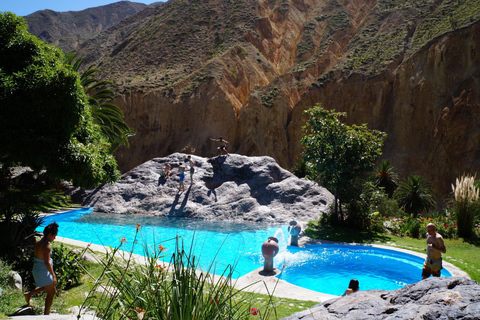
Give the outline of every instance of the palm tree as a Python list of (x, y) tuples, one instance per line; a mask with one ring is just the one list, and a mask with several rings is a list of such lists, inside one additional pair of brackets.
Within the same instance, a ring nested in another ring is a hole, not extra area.
[(423, 177), (416, 175), (412, 175), (402, 182), (394, 194), (395, 199), (397, 200), (400, 207), (406, 212), (417, 216), (418, 213), (433, 209), (435, 205), (433, 191), (430, 184)]
[(393, 192), (397, 189), (398, 185), (397, 180), (398, 182), (398, 173), (396, 169), (391, 165), (389, 160), (384, 159), (376, 168), (374, 173), (373, 182), (378, 188), (383, 188), (386, 194), (391, 198), (393, 197)]
[(121, 109), (117, 106), (109, 102), (114, 100), (114, 91), (105, 88), (109, 85), (114, 83), (107, 81), (101, 81), (95, 78), (94, 74), (100, 69), (93, 69), (93, 66), (89, 66), (81, 75), (79, 71), (83, 62), (83, 58), (75, 59), (76, 53), (65, 56), (65, 63), (71, 66), (73, 70), (79, 73), (81, 83), (88, 97), (88, 101), (94, 122), (100, 126), (102, 134), (108, 139), (111, 145), (110, 152), (115, 151), (118, 146), (122, 144), (129, 148), (128, 137), (135, 135), (124, 121), (124, 115)]

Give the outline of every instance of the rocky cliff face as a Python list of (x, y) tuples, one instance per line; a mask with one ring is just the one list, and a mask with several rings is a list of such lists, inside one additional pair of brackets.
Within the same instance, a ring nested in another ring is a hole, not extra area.
[(320, 102), (326, 107), (347, 112), (349, 123), (368, 123), (371, 128), (383, 130), (388, 133), (384, 156), (404, 175), (419, 174), (431, 181), (440, 199), (449, 192), (450, 183), (462, 172), (474, 172), (478, 166), (478, 101), (480, 67), (478, 54), (480, 5), (475, 1), (408, 0), (404, 1), (362, 0), (351, 1), (335, 0), (316, 1), (310, 0), (171, 0), (161, 7), (149, 8), (101, 33), (95, 39), (84, 44), (80, 50), (87, 62), (97, 63), (105, 76), (114, 81), (118, 95), (116, 102), (125, 111), (126, 121), (137, 134), (131, 138), (130, 149), (119, 149), (117, 154), (121, 170), (126, 171), (152, 158), (180, 151), (206, 156), (215, 155), (215, 147), (208, 138), (222, 136), (230, 142), (230, 151), (247, 155), (270, 155), (283, 167), (292, 167), (301, 157), (301, 128), (305, 122), (304, 110)]

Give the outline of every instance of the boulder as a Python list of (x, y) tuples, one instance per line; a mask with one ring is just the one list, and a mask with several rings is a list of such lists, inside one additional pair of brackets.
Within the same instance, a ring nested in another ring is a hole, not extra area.
[(10, 271), (8, 275), (8, 283), (11, 288), (15, 289), (22, 290), (22, 279), (20, 275), (16, 272), (12, 271)]
[[(119, 182), (111, 185), (105, 184), (94, 190), (90, 190), (85, 193), (83, 205), (95, 207), (97, 211), (121, 213), (145, 213), (166, 216), (273, 223), (287, 223), (293, 220), (304, 222), (319, 219), (320, 215), (327, 211), (334, 198), (332, 194), (314, 182), (298, 178), (288, 171), (283, 169), (270, 157), (251, 157), (233, 154), (211, 158), (192, 156), (195, 166), (192, 185), (186, 154), (176, 153), (167, 157), (150, 160), (124, 174)], [(179, 177), (178, 170), (181, 162), (185, 163), (185, 192), (179, 191)], [(171, 176), (167, 179), (160, 177), (160, 171), (168, 163), (173, 167)]]
[(459, 277), (427, 278), (426, 279), (394, 291), (380, 290), (359, 291), (348, 296), (335, 298), (314, 306), (307, 310), (294, 314), (282, 320), (345, 319), (361, 319), (390, 320), (397, 319), (401, 320), (426, 319), (479, 319), (480, 311), (480, 285), (474, 280)]

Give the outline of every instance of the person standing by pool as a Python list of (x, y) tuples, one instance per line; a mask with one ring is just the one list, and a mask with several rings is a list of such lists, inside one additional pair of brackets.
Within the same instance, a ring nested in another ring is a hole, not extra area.
[(35, 281), (37, 287), (33, 290), (23, 294), (28, 305), (30, 305), (30, 300), (32, 295), (43, 291), (47, 291), (47, 296), (45, 302), (45, 307), (44, 314), (49, 315), (54, 296), (56, 289), (57, 278), (53, 270), (53, 261), (51, 257), (51, 245), (50, 243), (54, 241), (58, 232), (58, 224), (54, 222), (45, 227), (42, 239), (35, 244), (34, 249), (34, 257), (33, 274)]
[(180, 179), (179, 186), (179, 191), (185, 191), (184, 182), (183, 183), (185, 176), (185, 167), (183, 163), (180, 163), (179, 170)]
[(426, 279), (432, 275), (436, 277), (440, 277), (441, 273), (442, 265), (442, 258), (441, 254), (446, 252), (446, 248), (444, 244), (443, 238), (440, 234), (436, 233), (436, 228), (433, 223), (429, 223), (426, 227), (427, 231), (427, 240), (426, 238), (427, 246), (427, 256), (423, 266), (422, 279)]
[(195, 171), (195, 163), (191, 157), (192, 156), (188, 155), (187, 159), (189, 163), (190, 167), (190, 173), (191, 185), (193, 185), (193, 175)]

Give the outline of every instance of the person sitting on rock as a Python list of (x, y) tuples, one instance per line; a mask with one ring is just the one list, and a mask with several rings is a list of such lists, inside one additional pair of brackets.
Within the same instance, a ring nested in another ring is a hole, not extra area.
[(221, 137), (217, 138), (219, 139), (209, 138), (213, 141), (216, 141), (220, 143), (221, 145), (217, 148), (218, 154), (218, 155), (222, 155), (222, 154), (224, 151), (227, 156), (229, 154), (227, 150), (227, 145), (229, 142), (225, 140)]
[(349, 283), (349, 284), (348, 288), (347, 288), (342, 296), (346, 296), (358, 291), (359, 291), (359, 281), (356, 279), (351, 279)]
[(160, 173), (160, 177), (165, 178), (163, 179), (168, 179), (168, 178), (171, 174), (171, 168), (170, 164), (166, 164), (161, 170)]

